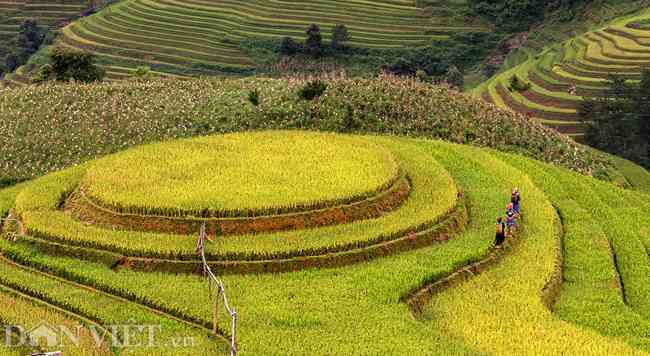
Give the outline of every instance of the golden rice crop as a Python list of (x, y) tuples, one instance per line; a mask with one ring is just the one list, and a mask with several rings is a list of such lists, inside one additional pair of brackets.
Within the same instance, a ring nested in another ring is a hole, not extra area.
[[(458, 190), (452, 178), (436, 161), (408, 140), (402, 139), (364, 137), (370, 142), (392, 152), (399, 161), (412, 182), (412, 190), (408, 199), (400, 208), (392, 211), (377, 219), (361, 220), (347, 224), (296, 231), (287, 231), (263, 234), (236, 235), (218, 239), (207, 247), (207, 256), (214, 259), (278, 258), (326, 251), (344, 246), (365, 245), (368, 241), (387, 240), (419, 227), (431, 225), (457, 204)], [(76, 245), (101, 248), (133, 256), (145, 256), (169, 258), (195, 259), (195, 237), (105, 229), (87, 225), (57, 209), (62, 195), (80, 182), (84, 174), (84, 167), (78, 167), (51, 174), (37, 179), (21, 192), (16, 200), (16, 209), (22, 218), (26, 228), (34, 235)]]
[(213, 136), (149, 145), (110, 156), (92, 163), (82, 184), (86, 195), (99, 204), (121, 213), (179, 216), (209, 216), (224, 217), (266, 215), (326, 207), (345, 203), (373, 196), (391, 186), (399, 178), (399, 166), (389, 151), (364, 138), (302, 131), (266, 132)]

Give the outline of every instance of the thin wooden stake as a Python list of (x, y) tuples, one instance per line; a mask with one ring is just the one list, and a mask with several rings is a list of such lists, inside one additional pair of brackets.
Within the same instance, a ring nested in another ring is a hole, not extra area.
[(213, 308), (213, 333), (218, 336), (218, 322), (219, 302), (219, 292), (217, 292), (217, 294), (214, 299)]

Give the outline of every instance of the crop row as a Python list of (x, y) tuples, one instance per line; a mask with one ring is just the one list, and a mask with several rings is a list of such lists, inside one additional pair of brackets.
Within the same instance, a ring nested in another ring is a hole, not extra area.
[[(409, 198), (402, 206), (379, 219), (358, 221), (340, 226), (331, 226), (296, 232), (289, 231), (269, 234), (237, 235), (217, 239), (207, 246), (207, 257), (212, 260), (255, 260), (276, 259), (337, 252), (390, 240), (433, 227), (441, 216), (450, 210), (457, 202), (457, 189), (451, 178), (433, 159), (422, 154), (417, 147), (408, 144), (400, 145), (400, 140), (376, 139), (382, 144), (390, 148), (401, 161), (412, 182), (412, 190)], [(62, 200), (79, 182), (84, 173), (84, 167), (78, 167), (37, 179), (19, 195), (16, 201), (16, 209), (30, 235), (77, 246), (104, 249), (129, 256), (195, 260), (195, 237), (137, 232), (117, 231), (88, 226), (56, 209)]]
[[(3, 325), (3, 331), (8, 332), (7, 326), (13, 326), (10, 338), (3, 338), (4, 341), (10, 340), (11, 344), (4, 344), (0, 351), (3, 355), (8, 351), (13, 351), (20, 355), (42, 352), (48, 349), (47, 340), (32, 338), (30, 331), (42, 325), (64, 328), (75, 333), (76, 340), (62, 338), (61, 344), (57, 345), (57, 349), (63, 351), (67, 355), (113, 355), (106, 343), (98, 345), (93, 337), (89, 328), (80, 320), (59, 309), (0, 285), (0, 302), (4, 306), (0, 311), (0, 321)], [(36, 346), (31, 346), (30, 343), (36, 343)], [(102, 330), (97, 328), (94, 330)]]
[[(145, 355), (156, 353), (172, 352), (176, 355), (194, 355), (205, 352), (224, 352), (225, 346), (223, 340), (207, 336), (206, 331), (153, 312), (137, 304), (88, 288), (23, 267), (19, 267), (3, 258), (0, 262), (0, 284), (68, 311), (106, 327), (117, 334), (102, 335), (107, 343), (128, 354)], [(191, 343), (183, 344), (178, 347), (171, 341), (181, 335), (192, 339)], [(152, 330), (150, 334), (129, 329), (139, 327)]]
[(320, 0), (305, 4), (285, 1), (270, 3), (258, 0), (245, 2), (228, 0), (219, 1), (129, 0), (114, 5), (99, 13), (76, 22), (65, 28), (63, 41), (70, 45), (95, 51), (109, 63), (112, 54), (140, 59), (151, 59), (187, 67), (182, 61), (203, 62), (212, 65), (219, 71), (229, 72), (231, 67), (248, 68), (253, 64), (239, 49), (236, 43), (241, 39), (253, 37), (277, 38), (288, 36), (302, 38), (306, 27), (311, 23), (316, 22), (322, 25), (324, 39), (329, 39), (331, 28), (336, 24), (345, 24), (353, 35), (349, 43), (354, 46), (384, 48), (394, 48), (409, 44), (420, 44), (432, 38), (431, 30), (445, 35), (459, 31), (483, 31), (481, 27), (455, 26), (437, 26), (433, 18), (420, 16), (420, 11), (411, 4), (386, 2), (346, 1), (347, 2)]
[[(606, 85), (612, 73), (629, 80), (639, 81), (641, 69), (650, 64), (650, 47), (641, 38), (645, 33), (639, 30), (633, 31), (621, 25), (625, 20), (617, 20), (602, 30), (592, 31), (564, 43), (560, 49), (550, 48), (535, 56), (530, 55), (528, 60), (508, 71), (497, 76), (481, 89), (492, 97), (496, 95), (502, 96), (502, 100), (497, 100), (498, 105), (510, 108), (518, 112), (530, 114), (551, 126), (559, 127), (562, 132), (570, 133), (558, 122), (565, 120), (578, 121), (577, 116), (565, 117), (560, 111), (565, 109), (576, 108), (582, 97), (598, 95)], [(502, 88), (508, 85), (513, 75), (517, 75), (519, 79), (531, 84), (530, 88), (520, 93), (508, 93)], [(578, 134), (583, 130), (579, 127)]]
[[(224, 280), (231, 300), (238, 306), (240, 350), (248, 354), (317, 353), (325, 349), (337, 354), (356, 354), (406, 352), (415, 354), (466, 353), (471, 351), (494, 352), (505, 351), (523, 354), (539, 353), (543, 350), (550, 353), (580, 353), (587, 349), (594, 354), (634, 354), (634, 350), (619, 342), (605, 339), (597, 334), (554, 319), (541, 301), (540, 292), (554, 273), (556, 259), (560, 251), (554, 225), (554, 209), (522, 173), (483, 150), (435, 142), (417, 142), (422, 151), (432, 155), (450, 172), (467, 193), (471, 210), (470, 226), (464, 235), (443, 245), (421, 249), (344, 268), (255, 276), (225, 276)], [(462, 291), (451, 290), (442, 294), (452, 293), (443, 303), (438, 297), (432, 307), (435, 318), (415, 321), (400, 300), (411, 290), (447, 275), (461, 265), (482, 259), (488, 252), (493, 238), (493, 221), (513, 185), (518, 185), (525, 195), (526, 229), (517, 248), (500, 265), (462, 286)], [(210, 302), (201, 279), (193, 276), (148, 274), (125, 270), (115, 273), (108, 268), (83, 262), (77, 259), (33, 256), (45, 266), (73, 273), (91, 283), (99, 283), (165, 306), (181, 308), (185, 314), (209, 322)], [(476, 281), (487, 278), (482, 288), (474, 288)], [(178, 303), (178, 290), (185, 291), (182, 303)], [(176, 288), (160, 288), (172, 284)]]
[[(650, 334), (650, 321), (647, 307), (648, 283), (650, 264), (639, 238), (643, 228), (638, 224), (649, 211), (647, 204), (639, 209), (620, 209), (624, 204), (638, 194), (563, 172), (542, 164), (509, 156), (508, 161), (529, 173), (536, 184), (542, 188), (561, 214), (565, 230), (564, 242), (565, 278), (562, 296), (556, 308), (557, 314), (565, 320), (594, 328), (605, 335), (622, 337), (632, 344), (649, 351), (646, 340)], [(614, 214), (613, 206), (617, 207)]]

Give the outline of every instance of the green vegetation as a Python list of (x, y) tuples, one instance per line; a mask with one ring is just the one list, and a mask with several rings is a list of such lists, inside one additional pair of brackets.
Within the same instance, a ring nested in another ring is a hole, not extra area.
[[(37, 85), (0, 90), (0, 305), (0, 323), (31, 326), (41, 321), (83, 328), (82, 344), (61, 346), (67, 354), (164, 355), (226, 354), (234, 325), (207, 285), (196, 232), (205, 223), (205, 259), (224, 283), (230, 306), (237, 308), (237, 346), (241, 355), (648, 355), (650, 344), (650, 172), (632, 162), (576, 143), (568, 136), (601, 142), (598, 147), (636, 160), (632, 154), (647, 155), (647, 144), (648, 80), (642, 72), (650, 63), (650, 11), (630, 12), (648, 4), (646, 0), (551, 1), (531, 0), (334, 0), (296, 1), (120, 0), (94, 14), (66, 24)], [(522, 192), (522, 214), (515, 233), (501, 249), (494, 246), (494, 220), (502, 214), (514, 186)], [(46, 64), (43, 49), (6, 78), (17, 82), (34, 75), (36, 66)], [(149, 335), (113, 329), (112, 325), (158, 326), (153, 348)], [(299, 74), (289, 78), (185, 78), (198, 75), (282, 75)], [(31, 52), (40, 35), (32, 25), (22, 35), (22, 48)], [(42, 342), (37, 346), (0, 350), (0, 354), (16, 355), (49, 350)], [(474, 89), (484, 100), (460, 93), (458, 88), (475, 85), (485, 73), (495, 76)], [(98, 328), (115, 344), (96, 345), (90, 332)], [(20, 11), (0, 18), (0, 47), (7, 17), (22, 18)], [(19, 0), (9, 0), (0, 7), (29, 8)], [(606, 98), (595, 100), (608, 90), (614, 74), (615, 89)], [(0, 337), (19, 338), (19, 333), (3, 331)], [(57, 9), (77, 8), (61, 0)], [(109, 83), (86, 83), (101, 79), (105, 71)], [(55, 6), (40, 8), (43, 16)]]
[(650, 121), (647, 114), (650, 110), (650, 70), (644, 70), (641, 75), (641, 79), (638, 86), (627, 85), (623, 78), (612, 77), (612, 87), (605, 90), (602, 96), (587, 100), (580, 106), (578, 113), (583, 120), (589, 124), (585, 136), (585, 141), (592, 146), (601, 150), (626, 158), (646, 167), (650, 167)]
[[(17, 73), (7, 76), (8, 82), (13, 85), (20, 85), (28, 81), (26, 75), (33, 70), (31, 64), (21, 67), (41, 46), (49, 45), (56, 36), (56, 30), (66, 22), (83, 15), (90, 5), (89, 0), (60, 0), (55, 2), (34, 0), (11, 0), (0, 3), (0, 86), (4, 75), (18, 68)], [(97, 0), (92, 3), (101, 4), (107, 1)]]
[[(3, 286), (0, 290), (0, 301), (4, 307), (0, 313), (0, 321), (5, 325), (20, 325), (23, 329), (14, 331), (14, 337), (12, 341), (14, 351), (20, 354), (41, 352), (48, 347), (45, 339), (35, 339), (29, 332), (44, 322), (55, 327), (64, 327), (74, 332), (79, 331), (78, 345), (65, 338), (59, 346), (60, 350), (70, 355), (112, 355), (106, 343), (98, 345), (87, 327), (84, 327), (80, 320), (76, 320), (65, 313), (55, 309), (51, 306), (20, 294)], [(34, 347), (25, 345), (21, 350), (20, 346), (23, 339), (29, 339), (38, 344)], [(0, 353), (5, 354), (4, 351), (10, 351), (4, 343)]]
[(648, 205), (643, 194), (623, 191), (595, 181), (585, 182), (582, 176), (567, 174), (547, 165), (508, 156), (508, 160), (521, 169), (527, 171), (538, 185), (543, 188), (563, 218), (565, 233), (564, 241), (565, 283), (556, 310), (557, 314), (567, 321), (590, 326), (606, 335), (622, 337), (647, 351), (649, 347), (650, 325), (648, 318), (647, 293), (648, 259), (641, 241), (643, 229), (647, 228)]
[(635, 189), (646, 193), (650, 193), (650, 172), (644, 168), (637, 165), (629, 161), (620, 158), (614, 159), (617, 169), (624, 175), (626, 179), (628, 184)]
[[(105, 85), (43, 85), (4, 91), (0, 97), (3, 118), (0, 122), (0, 145), (4, 149), (0, 160), (0, 170), (5, 178), (31, 177), (60, 169), (133, 146), (167, 139), (245, 130), (302, 128), (326, 131), (349, 131), (436, 138), (524, 153), (530, 157), (555, 163), (588, 174), (601, 175), (606, 164), (597, 154), (540, 125), (471, 97), (447, 89), (389, 76), (375, 79), (332, 79), (327, 81), (327, 90), (317, 99), (306, 101), (299, 98), (297, 92), (306, 82), (298, 80), (248, 79), (244, 80), (201, 79), (191, 80), (163, 80)], [(259, 106), (249, 104), (248, 95), (253, 89), (259, 92)]]
[[(600, 96), (608, 86), (608, 81), (613, 76), (632, 82), (639, 82), (644, 67), (650, 63), (650, 52), (647, 48), (648, 31), (634, 28), (633, 23), (649, 18), (650, 12), (644, 9), (635, 14), (616, 18), (591, 29), (585, 33), (562, 42), (548, 45), (538, 51), (523, 51), (518, 54), (522, 59), (519, 64), (496, 75), (492, 79), (476, 88), (476, 92), (497, 105), (538, 119), (542, 122), (564, 133), (580, 138), (586, 133), (587, 126), (579, 117), (578, 110), (583, 100)], [(503, 89), (511, 86), (513, 77), (531, 86), (524, 91), (519, 90), (509, 91)], [(620, 9), (627, 8), (621, 4)]]
[(167, 143), (151, 145), (110, 156), (93, 163), (82, 183), (86, 196), (104, 206), (121, 213), (185, 216), (209, 216), (225, 217), (281, 214), (287, 212), (315, 209), (361, 200), (375, 195), (391, 186), (399, 176), (399, 167), (390, 152), (366, 140), (329, 134), (314, 134), (298, 132), (273, 133), (267, 132), (254, 134), (236, 134), (179, 141), (172, 144)]
[[(465, 1), (444, 0), (418, 9), (412, 1), (334, 1), (318, 0), (307, 3), (287, 2), (270, 3), (259, 0), (244, 3), (227, 1), (217, 3), (199, 0), (181, 2), (166, 0), (124, 0), (64, 28), (61, 43), (67, 46), (88, 49), (98, 54), (100, 64), (105, 66), (109, 79), (121, 79), (128, 75), (126, 68), (147, 65), (157, 71), (179, 75), (216, 74), (236, 75), (251, 74), (257, 70), (273, 71), (260, 63), (260, 55), (268, 45), (268, 41), (277, 41), (278, 46), (283, 37), (301, 41), (307, 37), (305, 32), (311, 24), (319, 26), (318, 40), (311, 45), (307, 43), (310, 55), (320, 55), (325, 47), (342, 49), (339, 44), (345, 43), (348, 48), (373, 49), (397, 49), (427, 45), (430, 41), (442, 40), (459, 32), (484, 32), (488, 28), (474, 18), (464, 18), (461, 13), (467, 7)], [(379, 65), (373, 65), (363, 71), (377, 72)], [(340, 25), (344, 25), (349, 36), (342, 31)], [(297, 50), (300, 46), (291, 46)]]
[[(87, 289), (82, 286), (26, 268), (18, 267), (3, 259), (0, 263), (0, 284), (35, 298), (41, 299), (62, 309), (67, 310), (80, 317), (89, 319), (102, 325), (115, 325), (116, 334), (103, 334), (107, 343), (113, 344), (113, 337), (117, 338), (117, 345), (122, 342), (129, 344), (122, 350), (125, 354), (142, 355), (148, 355), (154, 352), (171, 352), (175, 355), (190, 355), (205, 352), (223, 352), (224, 348), (223, 340), (206, 336), (207, 332), (196, 327), (153, 312), (137, 304), (91, 289)], [(145, 325), (152, 325), (160, 328), (153, 336), (153, 343), (149, 338), (148, 334), (134, 332), (128, 335), (128, 328), (119, 327), (127, 325)], [(192, 337), (194, 345), (188, 345), (174, 346), (171, 340), (180, 336)], [(94, 338), (85, 342), (94, 342)]]
[(63, 82), (76, 81), (87, 83), (92, 82), (101, 81), (105, 75), (105, 71), (101, 68), (95, 65), (95, 55), (89, 52), (56, 46), (50, 48), (47, 55), (49, 62), (41, 67), (34, 80), (36, 82), (44, 82), (50, 80), (54, 80)]

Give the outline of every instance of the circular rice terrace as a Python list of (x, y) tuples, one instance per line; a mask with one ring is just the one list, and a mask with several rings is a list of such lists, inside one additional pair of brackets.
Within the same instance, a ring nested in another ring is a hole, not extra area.
[(195, 250), (198, 232), (204, 223), (211, 241), (206, 246), (206, 259), (222, 273), (277, 272), (314, 267), (334, 267), (363, 261), (448, 240), (451, 235), (462, 230), (467, 220), (467, 210), (462, 195), (449, 174), (431, 156), (424, 153), (411, 141), (392, 138), (352, 136), (294, 131), (276, 131), (215, 136), (148, 145), (116, 154), (38, 179), (19, 194), (13, 214), (18, 217), (26, 240), (52, 253), (61, 253), (103, 262), (115, 267), (176, 272), (200, 272), (201, 264)]

